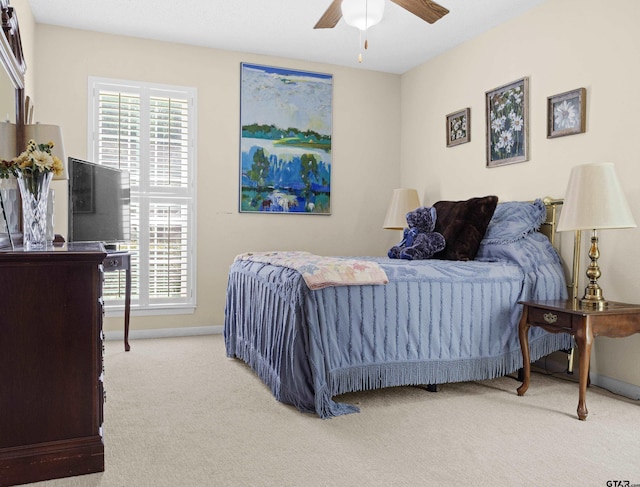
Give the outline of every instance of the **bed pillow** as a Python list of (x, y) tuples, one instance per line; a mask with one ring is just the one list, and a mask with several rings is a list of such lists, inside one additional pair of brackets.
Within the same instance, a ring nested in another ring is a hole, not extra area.
[(533, 202), (507, 202), (498, 204), (484, 236), (485, 241), (492, 243), (510, 243), (538, 230), (547, 217), (547, 211), (544, 203), (541, 199), (537, 199)]
[(486, 239), (483, 239), (479, 247), (476, 260), (493, 262), (498, 261), (504, 261), (517, 264), (527, 272), (534, 272), (540, 269), (545, 265), (556, 265), (560, 260), (559, 255), (546, 236), (539, 232), (532, 232), (510, 242), (502, 241), (498, 242)]
[(462, 201), (440, 201), (432, 205), (436, 208), (437, 216), (435, 230), (444, 236), (446, 245), (444, 250), (434, 255), (434, 258), (465, 261), (474, 259), (489, 223), (495, 211), (498, 200), (498, 196), (486, 196)]

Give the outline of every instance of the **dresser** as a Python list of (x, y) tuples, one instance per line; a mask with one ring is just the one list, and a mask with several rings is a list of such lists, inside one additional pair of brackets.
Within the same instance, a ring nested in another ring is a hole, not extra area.
[(104, 471), (104, 447), (102, 435), (104, 390), (103, 386), (102, 279), (102, 263), (106, 255), (101, 244), (71, 244), (51, 251), (39, 252), (8, 251), (0, 253), (0, 430), (0, 487)]

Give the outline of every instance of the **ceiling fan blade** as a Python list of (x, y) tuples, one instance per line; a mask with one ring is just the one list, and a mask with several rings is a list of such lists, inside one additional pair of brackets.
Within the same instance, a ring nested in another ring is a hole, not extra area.
[(429, 23), (434, 23), (448, 13), (449, 13), (449, 10), (430, 0), (390, 0), (393, 2)]
[(339, 21), (342, 17), (341, 4), (341, 0), (333, 0), (331, 4), (318, 21), (315, 25), (314, 29), (328, 28), (332, 28), (336, 26)]

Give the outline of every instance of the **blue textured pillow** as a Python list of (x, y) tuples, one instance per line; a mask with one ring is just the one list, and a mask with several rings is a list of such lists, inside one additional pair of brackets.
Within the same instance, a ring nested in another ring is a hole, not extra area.
[(546, 236), (541, 233), (535, 232), (531, 232), (511, 242), (499, 242), (482, 240), (477, 253), (476, 260), (483, 261), (506, 261), (517, 264), (527, 272), (534, 271), (548, 264), (556, 264), (560, 262), (560, 258), (556, 251)]
[(541, 199), (537, 199), (533, 202), (507, 202), (498, 204), (491, 220), (484, 235), (483, 243), (511, 243), (539, 229), (541, 225), (546, 219), (546, 207)]

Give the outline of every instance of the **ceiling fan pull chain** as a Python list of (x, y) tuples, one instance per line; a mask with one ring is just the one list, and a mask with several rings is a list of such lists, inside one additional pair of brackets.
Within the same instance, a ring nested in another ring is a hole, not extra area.
[(365, 36), (364, 49), (367, 50), (368, 48), (368, 23), (369, 19), (368, 6), (368, 0), (365, 0)]

